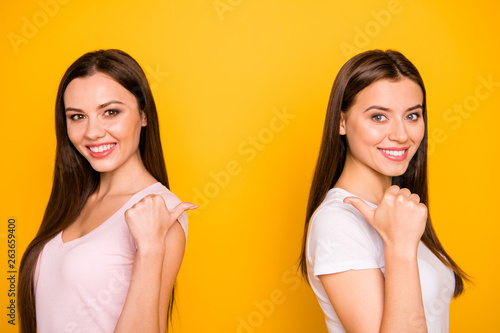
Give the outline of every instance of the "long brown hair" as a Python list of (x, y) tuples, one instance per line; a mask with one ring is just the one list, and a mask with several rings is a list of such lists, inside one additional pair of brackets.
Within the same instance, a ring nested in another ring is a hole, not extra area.
[[(376, 81), (386, 79), (397, 81), (404, 77), (410, 79), (419, 85), (423, 93), (423, 117), (425, 125), (425, 132), (422, 142), (404, 174), (392, 179), (392, 184), (407, 188), (413, 193), (419, 194), (422, 203), (428, 207), (427, 150), (428, 137), (427, 132), (427, 117), (426, 94), (423, 81), (417, 69), (407, 58), (397, 51), (389, 50), (372, 50), (358, 54), (346, 62), (340, 70), (333, 84), (326, 115), (321, 146), (313, 179), (308, 202), (300, 261), (300, 271), (307, 280), (306, 246), (308, 229), (311, 217), (324, 199), (328, 191), (332, 188), (339, 178), (343, 170), (346, 157), (347, 145), (345, 136), (341, 136), (339, 132), (341, 117), (341, 112), (347, 112), (353, 104), (358, 93)], [(443, 263), (454, 271), (455, 279), (454, 297), (459, 296), (463, 292), (464, 282), (468, 277), (445, 251), (437, 237), (432, 225), (430, 215), (429, 216), (421, 240)]]
[[(20, 320), (20, 332), (25, 333), (36, 332), (36, 316), (34, 286), (34, 274), (38, 258), (45, 244), (56, 235), (67, 227), (77, 218), (90, 195), (95, 192), (98, 187), (100, 178), (99, 173), (94, 170), (89, 163), (76, 149), (68, 138), (65, 115), (64, 93), (69, 83), (76, 78), (87, 77), (99, 72), (108, 75), (134, 95), (138, 103), (139, 109), (146, 114), (147, 126), (141, 129), (139, 146), (141, 157), (145, 167), (154, 178), (168, 188), (168, 179), (160, 140), (158, 119), (156, 107), (146, 76), (139, 64), (130, 55), (120, 50), (110, 49), (86, 53), (74, 62), (66, 71), (59, 85), (55, 108), (55, 122), (57, 146), (52, 191), (39, 230), (23, 255), (19, 271), (19, 293), (18, 297)], [(174, 297), (173, 290), (168, 308), (167, 325), (171, 320)]]

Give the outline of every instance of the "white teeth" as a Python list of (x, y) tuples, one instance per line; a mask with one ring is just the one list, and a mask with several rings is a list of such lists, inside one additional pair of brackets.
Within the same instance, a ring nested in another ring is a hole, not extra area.
[(382, 149), (383, 152), (389, 155), (394, 156), (401, 156), (407, 151), (405, 150), (397, 151), (391, 150)]
[(89, 147), (89, 149), (93, 152), (98, 153), (96, 152), (101, 152), (109, 150), (111, 148), (117, 144), (109, 144), (107, 145), (103, 145), (99, 146)]

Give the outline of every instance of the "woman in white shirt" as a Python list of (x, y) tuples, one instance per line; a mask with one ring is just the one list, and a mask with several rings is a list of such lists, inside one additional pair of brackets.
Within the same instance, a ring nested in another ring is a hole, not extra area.
[(399, 52), (373, 50), (356, 55), (343, 66), (335, 79), (328, 106), (320, 152), (309, 197), (301, 259), (301, 271), (310, 283), (325, 314), (327, 326), (330, 332), (448, 332), (449, 301), (462, 293), (466, 275), (444, 250), (435, 233), (428, 214), (427, 159), (427, 112), (425, 90), (421, 76), (415, 66)]

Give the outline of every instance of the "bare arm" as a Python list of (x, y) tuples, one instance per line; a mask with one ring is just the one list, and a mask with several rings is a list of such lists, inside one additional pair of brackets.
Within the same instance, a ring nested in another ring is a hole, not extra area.
[(134, 262), (130, 286), (124, 306), (114, 332), (116, 333), (133, 332), (160, 332), (159, 319), (159, 298), (161, 283), (161, 277), (164, 253), (164, 247), (158, 246), (158, 247), (143, 251), (138, 249)]
[(421, 294), (417, 263), (416, 259), (391, 254), (386, 247), (385, 260), (386, 264), (385, 279), (380, 269), (352, 270), (340, 273), (319, 276), (332, 305), (347, 332), (426, 332), (426, 325)]
[(181, 265), (185, 250), (186, 242), (186, 237), (184, 231), (179, 223), (175, 223), (169, 230), (166, 237), (166, 251), (163, 263), (162, 279), (160, 291), (159, 318), (160, 332), (166, 332), (168, 306), (173, 287)]
[(417, 259), (416, 253), (406, 254), (395, 249), (386, 247), (385, 257), (386, 265), (384, 314), (382, 322), (381, 332), (427, 332), (427, 329), (421, 290)]
[(338, 316), (347, 332), (427, 332), (423, 303), (421, 293), (417, 259), (418, 242), (423, 232), (427, 215), (427, 210), (425, 206), (418, 203), (418, 196), (412, 194), (406, 189), (400, 189), (394, 186), (387, 190), (381, 203), (376, 210), (367, 205), (359, 198), (346, 198), (345, 202), (353, 204), (377, 230), (384, 240), (385, 246), (385, 277), (379, 269), (353, 270), (335, 274), (323, 275), (319, 277)]
[(144, 198), (125, 213), (125, 218), (137, 246), (137, 251), (133, 266), (130, 286), (124, 306), (115, 329), (115, 333), (133, 332), (150, 333), (164, 332), (166, 325), (166, 311), (170, 294), (184, 253), (185, 239), (184, 233), (179, 223), (174, 223), (184, 210), (195, 208), (194, 204), (184, 203), (180, 204), (170, 211), (166, 207), (163, 198), (158, 195), (152, 195)]

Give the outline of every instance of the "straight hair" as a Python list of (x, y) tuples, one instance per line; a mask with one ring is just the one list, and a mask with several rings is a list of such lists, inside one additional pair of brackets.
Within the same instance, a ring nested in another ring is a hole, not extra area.
[[(147, 171), (168, 189), (169, 185), (161, 144), (156, 106), (146, 75), (138, 63), (129, 55), (121, 50), (109, 49), (86, 53), (75, 61), (66, 71), (59, 85), (55, 104), (56, 154), (52, 190), (40, 227), (35, 237), (27, 248), (22, 258), (19, 271), (19, 292), (18, 299), (20, 319), (20, 333), (27, 333), (36, 332), (36, 318), (34, 280), (35, 269), (41, 252), (47, 242), (70, 225), (79, 216), (88, 198), (99, 188), (100, 174), (93, 169), (88, 161), (81, 155), (70, 141), (67, 132), (64, 99), (65, 90), (71, 81), (77, 78), (89, 77), (97, 73), (106, 74), (134, 95), (137, 101), (140, 111), (145, 113), (147, 121), (147, 126), (141, 128), (139, 147), (142, 160)], [(168, 308), (167, 327), (172, 318), (172, 312), (174, 301), (174, 289), (172, 292)]]
[[(404, 174), (393, 178), (391, 183), (402, 188), (407, 188), (413, 193), (418, 194), (422, 203), (429, 207), (427, 169), (427, 147), (428, 143), (426, 93), (423, 81), (416, 67), (403, 55), (399, 52), (391, 50), (372, 50), (358, 54), (346, 62), (340, 70), (334, 82), (328, 104), (321, 145), (311, 187), (308, 201), (299, 267), (303, 276), (307, 280), (306, 248), (309, 224), (314, 213), (324, 199), (327, 193), (338, 180), (343, 170), (346, 157), (347, 147), (346, 137), (339, 134), (342, 112), (347, 112), (354, 103), (358, 93), (376, 81), (384, 79), (395, 81), (407, 78), (419, 85), (423, 94), (423, 117), (425, 125), (425, 131), (424, 136), (417, 151)], [(454, 271), (455, 281), (454, 297), (458, 296), (464, 291), (464, 280), (469, 280), (467, 275), (445, 251), (436, 234), (429, 215), (421, 240), (440, 261)]]

